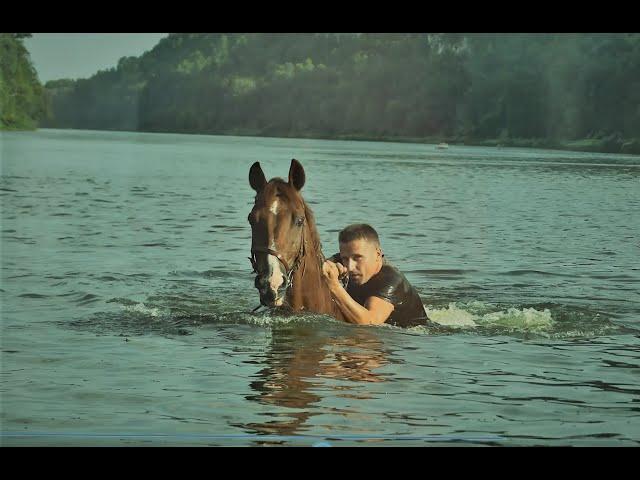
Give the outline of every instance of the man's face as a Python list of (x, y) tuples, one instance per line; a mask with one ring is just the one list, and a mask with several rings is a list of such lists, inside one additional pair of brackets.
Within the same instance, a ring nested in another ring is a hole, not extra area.
[(379, 271), (382, 255), (380, 248), (374, 242), (370, 242), (364, 239), (359, 239), (346, 243), (340, 243), (340, 255), (342, 263), (348, 270), (350, 279), (355, 285), (361, 285), (365, 283), (375, 274)]

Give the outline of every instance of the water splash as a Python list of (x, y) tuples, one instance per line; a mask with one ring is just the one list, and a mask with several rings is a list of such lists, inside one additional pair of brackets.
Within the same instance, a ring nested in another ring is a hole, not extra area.
[(170, 313), (167, 309), (163, 309), (156, 307), (151, 307), (147, 306), (143, 303), (139, 303), (134, 305), (127, 305), (123, 306), (123, 310), (139, 314), (156, 319), (164, 317), (169, 317)]
[(480, 325), (484, 327), (496, 327), (517, 332), (548, 332), (553, 330), (555, 322), (552, 317), (551, 312), (547, 309), (540, 311), (533, 308), (510, 308), (506, 311), (496, 312), (484, 315), (479, 320)]
[(446, 307), (425, 305), (431, 323), (425, 327), (416, 327), (412, 330), (421, 333), (453, 333), (462, 331), (475, 334), (490, 335), (537, 336), (547, 338), (572, 338), (589, 337), (626, 332), (630, 329), (612, 322), (606, 312), (596, 311), (588, 308), (548, 303), (533, 305), (497, 305), (478, 301), (466, 302), (451, 302)]
[(457, 307), (455, 303), (450, 303), (447, 309), (436, 309), (425, 307), (429, 318), (433, 322), (439, 325), (454, 328), (474, 328), (478, 326), (476, 322), (477, 316), (470, 312)]
[(437, 325), (455, 329), (498, 328), (504, 331), (521, 332), (547, 332), (553, 329), (555, 323), (549, 309), (537, 310), (533, 308), (522, 308), (510, 307), (504, 310), (485, 312), (491, 307), (480, 302), (474, 302), (469, 305), (458, 306), (454, 301), (445, 308), (441, 309), (430, 307), (426, 307), (430, 320)]

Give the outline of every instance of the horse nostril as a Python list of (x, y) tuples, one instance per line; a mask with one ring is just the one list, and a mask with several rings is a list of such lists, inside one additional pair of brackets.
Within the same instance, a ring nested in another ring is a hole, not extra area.
[(274, 302), (276, 297), (276, 293), (271, 287), (269, 279), (264, 277), (256, 277), (255, 285), (258, 290), (260, 296), (261, 302), (265, 305), (269, 305)]
[(268, 304), (272, 304), (275, 300), (275, 293), (271, 290), (269, 289), (265, 291), (260, 291), (260, 295), (262, 303)]

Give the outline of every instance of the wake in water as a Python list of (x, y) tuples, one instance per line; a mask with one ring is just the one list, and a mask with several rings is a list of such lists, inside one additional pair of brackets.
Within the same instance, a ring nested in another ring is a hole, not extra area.
[(537, 310), (533, 308), (523, 308), (509, 307), (505, 310), (496, 310), (489, 305), (479, 302), (458, 305), (456, 302), (452, 302), (445, 308), (438, 309), (433, 307), (425, 306), (429, 317), (434, 324), (455, 329), (474, 329), (495, 327), (509, 330), (527, 332), (543, 332), (551, 330), (555, 323), (549, 309)]
[(462, 331), (484, 335), (505, 335), (521, 337), (562, 338), (583, 338), (620, 333), (631, 333), (629, 329), (611, 322), (607, 315), (590, 309), (549, 303), (533, 305), (496, 305), (478, 301), (466, 302), (453, 302), (444, 307), (425, 306), (432, 323), (425, 327), (415, 327), (411, 330), (418, 332), (437, 333), (453, 333)]
[[(412, 334), (427, 335), (445, 335), (458, 334), (492, 336), (509, 336), (523, 338), (544, 338), (555, 339), (588, 338), (596, 336), (637, 332), (612, 322), (606, 313), (579, 307), (556, 304), (516, 305), (502, 305), (473, 301), (469, 302), (452, 302), (447, 305), (425, 305), (431, 322), (427, 325), (405, 329), (388, 325), (382, 327)], [(74, 328), (87, 329), (105, 334), (138, 335), (151, 334), (172, 335), (188, 335), (207, 325), (251, 325), (263, 328), (280, 325), (314, 324), (319, 328), (340, 322), (326, 315), (312, 314), (290, 314), (285, 311), (264, 309), (254, 313), (233, 303), (223, 303), (213, 300), (203, 301), (199, 296), (185, 295), (153, 295), (140, 302), (124, 298), (113, 298), (107, 302), (115, 305), (116, 310), (98, 312), (81, 319), (74, 320), (71, 324)]]

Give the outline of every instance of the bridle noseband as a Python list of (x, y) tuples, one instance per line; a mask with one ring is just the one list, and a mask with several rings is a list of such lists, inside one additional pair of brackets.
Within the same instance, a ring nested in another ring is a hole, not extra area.
[(250, 262), (251, 261), (254, 273), (259, 273), (257, 270), (257, 266), (256, 262), (255, 253), (266, 253), (270, 255), (274, 256), (282, 263), (288, 273), (289, 269), (290, 271), (288, 264), (281, 253), (271, 249), (263, 247), (252, 247), (251, 251), (252, 257), (249, 257)]
[(257, 247), (252, 245), (251, 252), (251, 257), (248, 257), (251, 263), (253, 270), (253, 272), (259, 275), (262, 274), (258, 271), (257, 264), (256, 253), (265, 253), (274, 256), (281, 262), (285, 269), (285, 293), (292, 285), (292, 279), (294, 272), (298, 269), (305, 254), (305, 247), (306, 241), (304, 235), (304, 229), (303, 227), (301, 234), (300, 248), (291, 268), (281, 253), (275, 250), (265, 247)]

